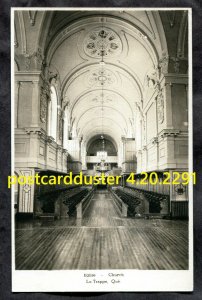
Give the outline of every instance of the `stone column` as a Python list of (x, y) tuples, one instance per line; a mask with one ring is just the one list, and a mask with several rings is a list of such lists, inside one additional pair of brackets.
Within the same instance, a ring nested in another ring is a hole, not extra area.
[(142, 164), (142, 151), (140, 150), (138, 150), (137, 155), (137, 164), (138, 170), (137, 168), (137, 173), (141, 173), (139, 172), (143, 171)]
[(123, 172), (128, 173), (132, 172), (136, 172), (137, 165), (136, 152), (135, 143), (135, 139), (133, 138), (123, 138), (124, 148), (124, 154), (122, 166), (123, 166)]
[(39, 122), (40, 116), (39, 117), (40, 111), (40, 101), (39, 80), (34, 80), (36, 81), (32, 81), (33, 86), (32, 99), (32, 107), (31, 118), (31, 122), (30, 127), (36, 127), (40, 126), (40, 120)]
[(53, 138), (50, 136), (48, 136), (46, 142), (46, 168), (56, 169), (57, 167), (57, 162), (56, 151), (57, 145)]
[(86, 157), (87, 159), (86, 145), (83, 141), (81, 144), (81, 152), (82, 166), (82, 170), (87, 170), (87, 162)]
[(62, 171), (62, 163), (63, 165), (62, 157), (63, 159), (62, 154), (62, 146), (58, 145), (57, 146), (57, 151), (56, 149), (57, 153), (57, 171)]
[(81, 171), (82, 164), (81, 161), (81, 139), (79, 138), (75, 138), (71, 140), (68, 140), (68, 151), (70, 156), (69, 159), (69, 165), (70, 171), (77, 173), (80, 171)]
[(18, 128), (18, 107), (19, 97), (20, 83), (21, 85), (20, 81), (15, 81), (15, 102), (14, 100), (15, 104), (15, 108), (14, 125), (15, 128)]
[(142, 155), (142, 169), (143, 171), (147, 171), (148, 159), (147, 151), (147, 147), (145, 146), (143, 146)]
[(165, 127), (167, 128), (171, 128), (169, 129), (173, 128), (172, 113), (173, 115), (172, 110), (172, 83), (167, 83), (169, 82), (165, 83), (165, 100), (167, 101), (164, 101), (165, 105)]
[[(33, 214), (34, 210), (34, 195), (35, 185), (33, 184), (31, 185), (25, 183), (19, 185), (19, 196), (18, 209), (18, 213), (29, 213)], [(19, 176), (19, 180), (20, 178), (22, 183), (23, 183), (23, 178), (27, 178), (29, 176), (34, 176), (35, 174), (35, 173), (34, 169), (28, 169), (24, 168), (18, 170)], [(20, 176), (24, 176), (21, 178), (20, 177)]]
[(63, 161), (62, 165), (63, 169), (63, 172), (67, 172), (67, 166), (68, 152), (66, 149), (63, 149), (62, 152), (62, 157)]
[(30, 128), (25, 128), (26, 133), (28, 134), (30, 139), (29, 140), (29, 158), (27, 164), (28, 166), (33, 167), (38, 167), (39, 151), (40, 140), (41, 136), (45, 136), (45, 132), (40, 128), (36, 128), (28, 127)]

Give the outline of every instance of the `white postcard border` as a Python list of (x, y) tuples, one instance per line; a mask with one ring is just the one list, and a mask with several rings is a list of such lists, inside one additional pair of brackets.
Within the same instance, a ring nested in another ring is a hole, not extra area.
[[(193, 291), (193, 187), (190, 183), (189, 194), (189, 270), (126, 270), (73, 270), (29, 271), (15, 270), (15, 255), (14, 200), (14, 187), (12, 187), (11, 211), (12, 233), (12, 292), (80, 292), (121, 291), (154, 292), (165, 291), (188, 292)], [(55, 10), (59, 11), (68, 10), (82, 10), (86, 11), (91, 10), (120, 10), (146, 10), (150, 11), (167, 10), (188, 10), (189, 37), (189, 93), (189, 138), (189, 172), (193, 172), (193, 136), (192, 97), (192, 9), (187, 7), (157, 8), (124, 8), (103, 8), (105, 7), (90, 8), (72, 7), (74, 8), (58, 7), (49, 8), (45, 7), (31, 7), (27, 8), (21, 7), (12, 7), (11, 10), (11, 156), (12, 176), (14, 173), (14, 86), (15, 81), (14, 74), (14, 11), (19, 10), (45, 10), (50, 11)], [(85, 274), (95, 274), (95, 281), (103, 281), (107, 280), (108, 284), (94, 283), (87, 283), (86, 279), (91, 280), (91, 277), (85, 277)], [(111, 280), (117, 280), (118, 277), (110, 276), (109, 273), (118, 274), (123, 274), (124, 276), (119, 277), (120, 283), (112, 283)]]

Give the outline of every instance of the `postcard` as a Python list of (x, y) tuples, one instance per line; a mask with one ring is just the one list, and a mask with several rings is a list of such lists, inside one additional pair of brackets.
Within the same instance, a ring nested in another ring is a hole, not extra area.
[(12, 144), (12, 174), (8, 178), (8, 188), (12, 190), (12, 292), (22, 292), (147, 291), (193, 291), (193, 187), (197, 179), (193, 168), (192, 119), (192, 10), (187, 8), (31, 8), (11, 8)]

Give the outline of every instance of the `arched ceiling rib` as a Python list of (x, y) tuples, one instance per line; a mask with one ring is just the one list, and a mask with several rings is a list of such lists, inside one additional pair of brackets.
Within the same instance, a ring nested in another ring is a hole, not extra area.
[(126, 65), (123, 61), (117, 61), (116, 64), (111, 62), (105, 62), (104, 67), (99, 66), (99, 61), (95, 63), (84, 62), (84, 64), (80, 64), (70, 71), (63, 80), (62, 83), (61, 87), (63, 95), (66, 95), (67, 91), (72, 84), (79, 78), (80, 81), (82, 77), (82, 76), (86, 76), (88, 74), (98, 70), (103, 69), (109, 72), (111, 72), (111, 76), (115, 79), (116, 79), (115, 84), (116, 82), (118, 87), (119, 87), (119, 83), (125, 79), (123, 78), (127, 78), (126, 85), (129, 79), (130, 84), (132, 84), (133, 88), (136, 92), (138, 94), (137, 99), (142, 97), (142, 93), (143, 85), (138, 76), (131, 68), (131, 67)]
[[(99, 135), (94, 135), (92, 138), (88, 139), (88, 141), (86, 145), (86, 150), (87, 152), (89, 148), (92, 143), (96, 140), (100, 139), (102, 137)], [(118, 146), (114, 139), (110, 136), (106, 134), (103, 136), (103, 137), (111, 142), (112, 142), (112, 145), (113, 143), (115, 150), (116, 148), (116, 153), (118, 150)]]
[(63, 43), (65, 39), (69, 38), (71, 36), (80, 32), (84, 35), (86, 31), (91, 31), (95, 27), (103, 27), (107, 26), (114, 27), (119, 27), (119, 34), (129, 34), (139, 41), (139, 43), (146, 46), (145, 49), (148, 53), (153, 61), (157, 60), (156, 59), (156, 55), (158, 51), (156, 47), (158, 47), (158, 43), (155, 43), (155, 40), (159, 39), (159, 35), (157, 29), (155, 33), (151, 35), (148, 31), (143, 30), (143, 26), (139, 27), (133, 23), (121, 17), (117, 18), (112, 11), (109, 15), (109, 11), (106, 16), (103, 12), (99, 12), (96, 17), (95, 13), (91, 16), (86, 15), (77, 19), (67, 24), (67, 22), (56, 32), (52, 29), (52, 40), (50, 40), (47, 53), (47, 58), (49, 62), (57, 49), (59, 45)]
[[(130, 100), (134, 100), (133, 101), (129, 102), (130, 98), (126, 96), (128, 95), (122, 95), (126, 93), (127, 92), (125, 92), (121, 94), (115, 90), (110, 89), (106, 89), (96, 88), (93, 90), (89, 90), (80, 94), (74, 101), (70, 103), (70, 111), (71, 115), (75, 114), (80, 108), (82, 105), (88, 106), (94, 101), (101, 102), (103, 101), (105, 103), (114, 102), (114, 105), (115, 103), (118, 108), (121, 104), (121, 108), (122, 110), (124, 105), (124, 109), (128, 112), (127, 115), (129, 114), (133, 115), (135, 101), (134, 101), (136, 98)], [(64, 100), (68, 101), (69, 99), (68, 94), (64, 99)], [(102, 99), (102, 95), (103, 93), (103, 97)]]
[(123, 136), (120, 131), (114, 131), (114, 129), (107, 126), (98, 126), (94, 127), (90, 130), (85, 133), (87, 134), (83, 136), (84, 141), (87, 143), (93, 137), (99, 135), (99, 136), (104, 135), (104, 136), (107, 135), (112, 137), (115, 141), (117, 145), (118, 145), (122, 136)]
[[(111, 90), (110, 91), (106, 89), (103, 90), (101, 89), (96, 90), (88, 92), (83, 95), (71, 106), (70, 107), (70, 111), (72, 118), (77, 117), (75, 118), (79, 119), (79, 115), (82, 115), (84, 111), (94, 107), (100, 107), (105, 106), (114, 109), (115, 111), (119, 111), (123, 116), (126, 116), (123, 118), (132, 118), (133, 116), (134, 105), (132, 107), (129, 102), (118, 94)], [(123, 108), (124, 106), (124, 110), (123, 112)]]
[(127, 133), (127, 129), (120, 125), (120, 123), (113, 117), (105, 116), (103, 121), (102, 122), (102, 117), (98, 117), (94, 116), (96, 117), (90, 119), (89, 121), (85, 122), (84, 127), (77, 129), (80, 129), (80, 133), (81, 135), (85, 134), (85, 133), (93, 128), (97, 128), (100, 127), (101, 129), (105, 127), (111, 127), (112, 129), (119, 130), (123, 135)]
[(97, 118), (102, 118), (102, 114), (104, 114), (106, 118), (108, 115), (111, 116), (120, 123), (125, 123), (125, 128), (128, 128), (128, 121), (124, 115), (120, 112), (114, 108), (112, 107), (107, 106), (103, 106), (103, 111), (102, 108), (100, 110), (100, 106), (94, 106), (96, 107), (92, 107), (87, 110), (84, 111), (78, 119), (76, 123), (77, 128), (81, 127), (82, 128), (84, 127), (87, 119), (93, 115)]

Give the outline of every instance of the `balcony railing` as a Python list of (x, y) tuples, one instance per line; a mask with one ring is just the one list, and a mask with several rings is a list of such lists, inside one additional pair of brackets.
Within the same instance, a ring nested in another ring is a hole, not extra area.
[[(87, 156), (87, 163), (100, 163), (100, 158), (97, 156)], [(117, 163), (118, 161), (118, 157), (116, 156), (107, 156), (106, 160), (104, 161), (107, 163)]]

